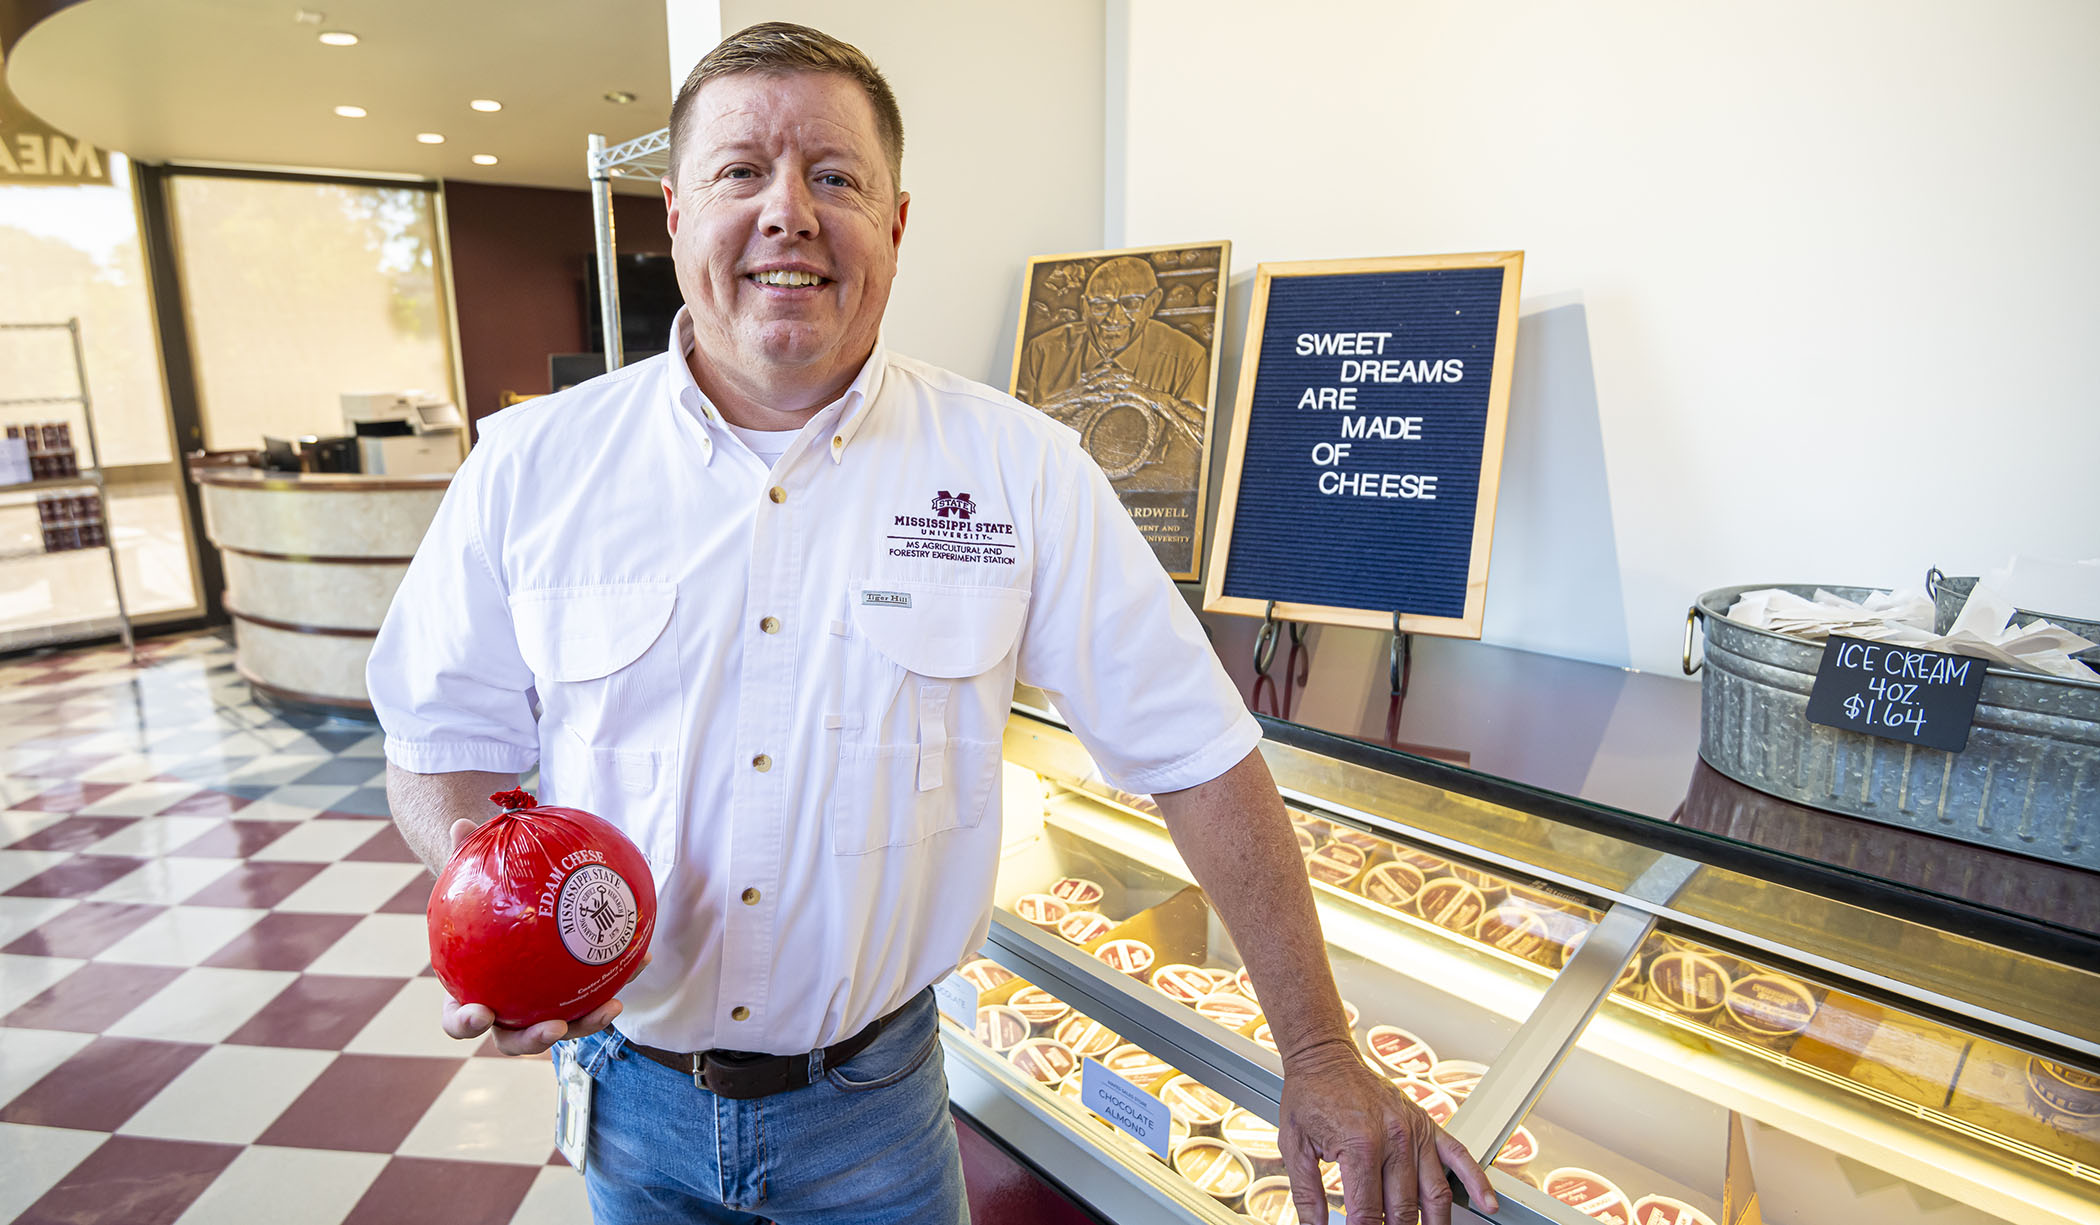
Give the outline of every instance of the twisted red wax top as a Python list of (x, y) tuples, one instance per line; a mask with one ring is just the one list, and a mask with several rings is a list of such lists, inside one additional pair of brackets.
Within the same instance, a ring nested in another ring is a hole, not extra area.
[(489, 800), (507, 811), (513, 811), (536, 807), (536, 797), (520, 788), (507, 791), (491, 794)]

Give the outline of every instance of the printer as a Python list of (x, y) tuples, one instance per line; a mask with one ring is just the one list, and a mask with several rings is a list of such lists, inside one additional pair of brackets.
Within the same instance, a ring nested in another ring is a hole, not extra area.
[(361, 470), (370, 475), (450, 474), (459, 467), (463, 454), (464, 419), (456, 405), (441, 395), (417, 390), (341, 393), (344, 427), (356, 438)]

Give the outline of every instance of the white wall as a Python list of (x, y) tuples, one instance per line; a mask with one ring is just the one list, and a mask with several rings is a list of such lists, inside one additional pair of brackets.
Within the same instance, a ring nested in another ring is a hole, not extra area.
[(1684, 607), (1702, 589), (1751, 581), (1917, 584), (1929, 564), (1972, 575), (2018, 551), (2072, 558), (2100, 554), (2100, 82), (2100, 7), (2085, 0), (1783, 0), (1755, 6), (1558, 0), (1336, 0), (1287, 6), (1256, 0), (1109, 0), (1105, 240), (1117, 245), (1229, 236), (1236, 265), (1221, 402), (1229, 406), (1252, 269), (1259, 261), (1524, 248), (1526, 305), (1488, 604), (1488, 640), (1650, 670), (1675, 669)]
[(884, 332), (890, 347), (1004, 388), (1009, 376), (1022, 273), (1030, 254), (1098, 248), (1101, 236), (1104, 26), (1102, 0), (1063, 0), (1037, 5), (971, 3), (967, 0), (916, 0), (909, 4), (873, 4), (851, 0), (721, 0), (721, 28), (729, 33), (761, 20), (790, 20), (814, 26), (861, 47), (883, 70), (899, 100), (907, 133), (902, 183), (912, 198), (900, 265)]

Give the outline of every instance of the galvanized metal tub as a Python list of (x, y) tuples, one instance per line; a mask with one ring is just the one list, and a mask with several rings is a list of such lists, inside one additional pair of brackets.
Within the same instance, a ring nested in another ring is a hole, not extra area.
[[(1967, 748), (1957, 755), (1810, 723), (1805, 714), (1824, 645), (1730, 621), (1726, 613), (1743, 593), (1773, 586), (1811, 599), (1817, 585), (1757, 584), (1706, 591), (1687, 613), (1685, 671), (1702, 675), (1701, 757), (1718, 771), (1750, 787), (1796, 803), (2100, 871), (2100, 681), (2073, 680), (1992, 668), (1986, 674)], [(1691, 649), (1693, 624), (1702, 620), (1706, 637), (1703, 665), (1693, 665)], [(1857, 601), (1875, 589), (1824, 585), (1823, 589)]]
[[(1935, 632), (1942, 634), (1948, 633), (1979, 581), (1975, 576), (1961, 577), (1945, 576), (1935, 568), (1926, 575), (1927, 590), (1935, 602)], [(2100, 643), (2100, 622), (2016, 607), (2019, 618), (2046, 620), (2096, 643)], [(2100, 644), (2072, 656), (2077, 659), (2100, 663)]]

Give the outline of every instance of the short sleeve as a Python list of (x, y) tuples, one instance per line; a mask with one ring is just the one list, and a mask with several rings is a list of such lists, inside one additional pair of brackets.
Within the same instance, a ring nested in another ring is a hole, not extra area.
[(394, 597), (366, 667), (367, 690), (386, 735), (385, 754), (391, 763), (418, 774), (464, 771), (523, 772), (537, 762), (537, 730), (530, 697), (533, 675), (518, 651), (505, 591), (491, 563), (479, 523), (487, 509), (494, 448), (485, 439), (457, 472)]
[(1044, 500), (1054, 509), (1062, 502), (1064, 518), (1039, 536), (1033, 591), (1017, 664), (1020, 679), (1050, 694), (1111, 785), (1143, 794), (1176, 791), (1212, 780), (1234, 766), (1258, 745), (1261, 732), (1211, 648), (1207, 636), (1096, 464), (1073, 444), (1058, 448), (1048, 465), (1057, 484)]

